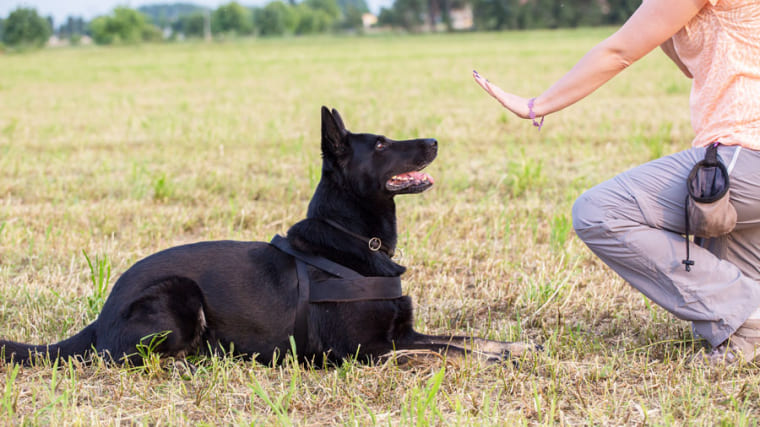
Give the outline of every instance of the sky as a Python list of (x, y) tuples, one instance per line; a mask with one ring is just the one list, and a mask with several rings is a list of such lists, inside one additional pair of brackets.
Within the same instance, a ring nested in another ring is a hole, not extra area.
[[(11, 12), (19, 7), (28, 7), (36, 9), (41, 16), (53, 16), (56, 27), (65, 21), (69, 15), (82, 17), (88, 21), (97, 16), (109, 13), (115, 6), (126, 6), (134, 8), (147, 4), (168, 3), (174, 3), (174, 0), (0, 0), (0, 17), (5, 18)], [(228, 3), (233, 0), (178, 0), (175, 2), (192, 3), (214, 9), (222, 4)], [(381, 7), (389, 7), (394, 0), (366, 0), (371, 12), (378, 13)], [(241, 4), (248, 6), (260, 6), (266, 4), (270, 0), (236, 0)]]

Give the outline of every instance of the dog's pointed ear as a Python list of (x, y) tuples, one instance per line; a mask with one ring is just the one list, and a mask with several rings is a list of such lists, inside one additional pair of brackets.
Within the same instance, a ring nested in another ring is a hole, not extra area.
[(332, 115), (337, 125), (342, 129), (344, 133), (348, 132), (345, 126), (342, 118), (339, 113), (336, 109), (332, 109)]
[(323, 106), (321, 110), (322, 124), (322, 149), (323, 155), (332, 155), (337, 158), (345, 154), (348, 148), (345, 141), (345, 137), (348, 133), (343, 123), (342, 119), (336, 110), (330, 111), (327, 107)]

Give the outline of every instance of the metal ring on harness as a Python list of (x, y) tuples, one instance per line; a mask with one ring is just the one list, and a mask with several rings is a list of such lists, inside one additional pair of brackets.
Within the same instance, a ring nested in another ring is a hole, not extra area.
[(375, 252), (379, 251), (382, 246), (382, 242), (380, 238), (376, 237), (372, 237), (368, 242), (368, 246), (371, 251)]

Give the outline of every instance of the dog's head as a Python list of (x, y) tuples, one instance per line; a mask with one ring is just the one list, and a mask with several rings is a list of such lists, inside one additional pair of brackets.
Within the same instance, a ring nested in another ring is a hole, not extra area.
[(437, 141), (433, 139), (416, 139), (397, 141), (384, 136), (366, 133), (352, 133), (346, 129), (340, 114), (335, 109), (331, 110), (322, 106), (322, 139), (323, 173), (336, 175), (337, 179), (363, 197), (392, 197), (399, 194), (421, 193), (431, 187), (435, 183), (429, 175), (420, 171), (434, 160), (437, 154)]

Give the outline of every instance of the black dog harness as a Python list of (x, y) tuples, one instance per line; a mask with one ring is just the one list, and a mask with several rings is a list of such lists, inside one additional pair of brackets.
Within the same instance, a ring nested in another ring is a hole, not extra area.
[[(293, 248), (284, 236), (275, 235), (270, 244), (281, 251), (294, 257), (297, 275), (298, 301), (293, 335), (295, 340), (297, 349), (302, 352), (308, 347), (308, 308), (310, 303), (341, 302), (354, 302), (358, 301), (395, 299), (403, 296), (402, 292), (400, 276), (391, 277), (383, 276), (364, 276), (353, 270), (322, 257), (306, 253)], [(308, 273), (307, 264), (323, 271), (334, 277), (322, 280), (311, 280)]]

